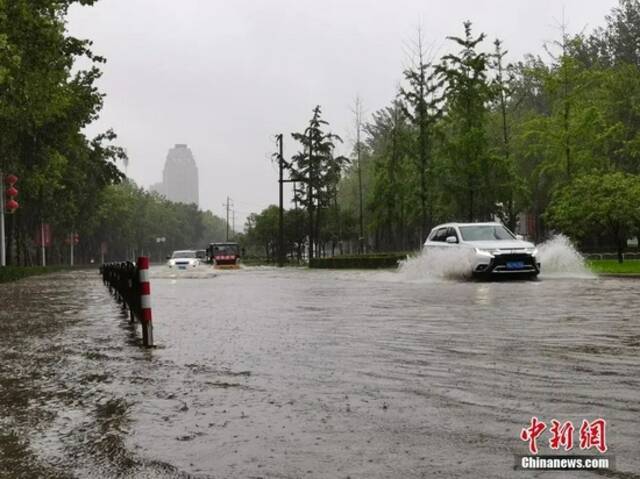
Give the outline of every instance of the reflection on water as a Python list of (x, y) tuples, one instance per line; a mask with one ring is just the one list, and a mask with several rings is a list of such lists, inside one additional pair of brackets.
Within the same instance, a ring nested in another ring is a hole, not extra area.
[(492, 289), (490, 285), (484, 284), (479, 284), (476, 289), (475, 300), (476, 304), (481, 305), (490, 305), (492, 301)]
[(76, 272), (29, 279), (0, 289), (0, 425), (0, 477), (104, 478), (249, 477), (513, 477), (513, 454), (527, 452), (517, 433), (533, 416), (575, 421), (602, 416), (608, 420), (609, 450), (616, 455), (617, 477), (637, 478), (640, 418), (637, 400), (640, 341), (640, 282), (625, 280), (543, 279), (537, 282), (491, 283), (411, 280), (397, 273), (311, 271), (303, 269), (250, 268), (213, 275), (166, 277), (162, 268), (151, 271), (156, 343), (160, 346), (150, 351), (138, 347), (139, 336), (94, 272)]

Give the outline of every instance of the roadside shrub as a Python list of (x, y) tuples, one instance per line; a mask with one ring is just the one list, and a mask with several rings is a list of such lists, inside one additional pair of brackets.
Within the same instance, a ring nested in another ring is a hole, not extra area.
[(49, 273), (59, 271), (62, 267), (28, 267), (8, 266), (0, 267), (0, 283), (15, 281), (31, 276)]

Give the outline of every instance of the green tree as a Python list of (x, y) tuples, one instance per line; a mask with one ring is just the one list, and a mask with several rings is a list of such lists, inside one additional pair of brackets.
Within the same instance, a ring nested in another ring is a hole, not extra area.
[[(132, 259), (137, 255), (146, 254), (157, 260), (162, 260), (166, 254), (174, 250), (185, 249), (204, 249), (209, 243), (224, 240), (226, 227), (226, 222), (209, 211), (199, 211), (196, 205), (172, 202), (157, 193), (144, 190), (130, 180), (126, 180), (120, 184), (110, 186), (101, 191), (99, 205), (96, 215), (96, 226), (91, 235), (96, 252), (103, 241), (108, 247), (107, 259), (113, 260)], [(164, 238), (164, 242), (157, 242), (157, 238)]]
[(637, 200), (640, 194), (640, 177), (619, 172), (605, 174), (595, 173), (579, 176), (563, 188), (555, 195), (547, 213), (549, 224), (580, 241), (598, 235), (608, 235), (615, 244), (619, 262), (623, 262), (623, 253), (626, 246), (627, 238), (637, 232), (640, 221), (640, 211)]
[[(60, 239), (66, 237), (72, 230), (91, 231), (101, 189), (123, 178), (113, 161), (124, 156), (123, 150), (108, 145), (116, 136), (110, 131), (89, 141), (83, 133), (83, 128), (96, 119), (103, 103), (103, 97), (95, 85), (104, 59), (93, 54), (88, 40), (81, 40), (68, 35), (65, 29), (65, 17), (70, 6), (75, 3), (91, 5), (94, 0), (44, 0), (36, 2), (28, 0), (0, 1), (0, 150), (0, 171), (10, 171), (20, 177), (21, 207), (14, 216), (8, 234), (9, 251), (15, 237), (21, 242), (9, 258), (26, 263), (32, 262), (34, 252), (28, 239), (43, 220), (52, 224)], [(89, 68), (77, 68), (77, 59), (82, 59), (89, 64)]]
[(215, 242), (224, 242), (226, 235), (226, 221), (223, 219), (215, 215), (210, 211), (204, 211), (202, 214), (202, 225), (203, 223), (202, 240), (199, 247), (204, 248), (210, 243)]
[(252, 214), (248, 219), (249, 224), (247, 230), (246, 238), (247, 246), (251, 247), (256, 246), (263, 250), (268, 262), (275, 262), (277, 257), (277, 247), (279, 231), (279, 208), (275, 205), (271, 205), (258, 214)]
[(305, 211), (295, 208), (284, 211), (284, 225), (285, 247), (288, 256), (295, 257), (299, 264), (302, 260), (306, 234), (305, 231)]
[(484, 33), (473, 38), (470, 22), (464, 22), (465, 37), (447, 37), (460, 47), (460, 53), (444, 55), (437, 70), (445, 84), (445, 98), (446, 102), (444, 120), (445, 142), (444, 151), (447, 159), (448, 173), (448, 184), (452, 193), (450, 198), (457, 206), (457, 215), (471, 221), (490, 218), (496, 207), (496, 195), (492, 185), (493, 159), (489, 153), (489, 149), (486, 127), (488, 108), (488, 102), (492, 100), (493, 92), (488, 79), (488, 54), (478, 51), (478, 47), (485, 37)]
[[(370, 208), (372, 212), (372, 225), (378, 245), (385, 249), (400, 250), (408, 248), (408, 226), (412, 200), (416, 198), (422, 198), (422, 194), (409, 186), (414, 186), (415, 164), (410, 161), (413, 133), (407, 117), (403, 111), (399, 100), (394, 100), (391, 106), (374, 113), (371, 122), (364, 128), (368, 135), (367, 145), (373, 161), (373, 185), (370, 197)], [(424, 210), (420, 207), (420, 225), (422, 222)], [(422, 178), (420, 178), (420, 189), (422, 186)]]
[(595, 78), (587, 94), (593, 112), (588, 119), (594, 127), (589, 133), (589, 139), (593, 146), (593, 154), (599, 157), (601, 162), (605, 167), (619, 169), (631, 173), (640, 174), (640, 107), (640, 70), (638, 66), (631, 64), (623, 64), (600, 70), (593, 69), (588, 73)]
[(600, 54), (601, 63), (609, 65), (624, 65), (628, 64), (640, 67), (640, 33), (640, 2), (636, 0), (619, 0), (618, 6), (612, 9), (611, 13), (606, 16), (606, 28), (597, 30), (593, 33), (590, 44), (597, 45), (596, 52)]
[(524, 189), (524, 182), (518, 171), (517, 159), (513, 153), (513, 133), (514, 111), (518, 109), (518, 103), (513, 99), (515, 79), (515, 74), (513, 66), (504, 64), (504, 58), (508, 52), (503, 50), (501, 41), (496, 39), (494, 43), (495, 49), (490, 62), (494, 72), (494, 78), (491, 85), (494, 90), (493, 109), (489, 122), (489, 127), (493, 134), (494, 152), (496, 159), (496, 174), (494, 179), (497, 189), (497, 196), (499, 206), (497, 213), (503, 223), (514, 232), (516, 228), (521, 205), (519, 201)]
[(308, 218), (309, 244), (309, 258), (314, 256), (314, 246), (319, 251), (319, 245), (322, 211), (330, 206), (337, 193), (337, 187), (343, 167), (349, 162), (345, 156), (334, 156), (335, 143), (342, 141), (339, 136), (322, 129), (329, 124), (321, 118), (321, 106), (316, 106), (308, 126), (302, 133), (292, 133), (292, 137), (301, 144), (302, 148), (292, 159), (292, 163), (289, 165), (293, 178), (299, 179), (294, 192), (294, 200), (307, 210)]
[(405, 70), (402, 74), (409, 87), (400, 89), (401, 107), (404, 114), (414, 126), (417, 132), (415, 148), (414, 146), (417, 174), (419, 181), (420, 223), (420, 245), (424, 240), (428, 232), (433, 225), (433, 215), (432, 174), (433, 129), (440, 114), (440, 105), (441, 99), (439, 95), (440, 82), (437, 76), (437, 70), (432, 63), (427, 60), (423, 44), (421, 31), (419, 29), (413, 66)]

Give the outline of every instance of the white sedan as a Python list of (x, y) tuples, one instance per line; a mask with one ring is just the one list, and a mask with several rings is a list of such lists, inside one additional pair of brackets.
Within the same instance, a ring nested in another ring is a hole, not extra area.
[(519, 275), (531, 277), (535, 277), (539, 274), (541, 265), (537, 257), (538, 252), (534, 244), (522, 240), (522, 237), (515, 235), (500, 223), (446, 223), (433, 228), (424, 245), (425, 251), (450, 249), (452, 253), (458, 252), (470, 257), (471, 269), (471, 275), (479, 277), (496, 275)]
[(171, 268), (183, 269), (194, 268), (200, 264), (200, 260), (196, 256), (196, 252), (192, 250), (182, 250), (178, 251), (174, 251), (169, 259), (167, 264)]

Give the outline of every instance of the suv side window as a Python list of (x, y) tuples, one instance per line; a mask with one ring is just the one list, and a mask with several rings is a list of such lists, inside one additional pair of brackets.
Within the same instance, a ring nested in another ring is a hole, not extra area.
[(437, 230), (432, 239), (432, 241), (444, 242), (446, 241), (447, 233), (449, 228), (441, 228)]

